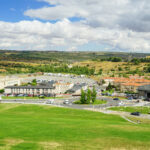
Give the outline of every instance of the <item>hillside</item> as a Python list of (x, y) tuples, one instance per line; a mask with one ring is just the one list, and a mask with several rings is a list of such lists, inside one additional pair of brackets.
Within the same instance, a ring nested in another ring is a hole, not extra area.
[(136, 65), (132, 63), (124, 62), (115, 62), (101, 61), (103, 62), (99, 61), (85, 61), (81, 62), (78, 62), (74, 63), (74, 66), (78, 65), (79, 66), (88, 66), (90, 68), (94, 68), (97, 74), (101, 68), (102, 72), (102, 75), (99, 76), (113, 76), (111, 75), (119, 76), (123, 76), (123, 75), (127, 77), (127, 76), (131, 75), (135, 75), (135, 74), (143, 76), (146, 75), (144, 76), (149, 76), (149, 73), (144, 73), (143, 69), (149, 65), (149, 63), (140, 63)]
[[(92, 75), (96, 74), (102, 76), (126, 76), (133, 75), (137, 74), (141, 76), (149, 76), (149, 70), (148, 72), (144, 69), (148, 67), (149, 67), (149, 62), (141, 62), (137, 64), (130, 62), (131, 59), (136, 58), (145, 58), (150, 56), (150, 54), (143, 54), (137, 53), (133, 54), (129, 53), (125, 53), (105, 52), (72, 52), (44, 51), (2, 51), (1, 49), (0, 54), (0, 73), (3, 74), (29, 73), (41, 72), (70, 73), (81, 74)], [(118, 62), (114, 62), (109, 58), (118, 58), (122, 60)], [(75, 68), (71, 69), (67, 66), (71, 64)], [(98, 77), (99, 79), (98, 75), (93, 77)], [(79, 66), (80, 68), (77, 67)]]
[(88, 60), (92, 60), (105, 58), (114, 57), (123, 57), (121, 58), (126, 59), (129, 57), (133, 57), (131, 58), (137, 57), (141, 58), (142, 57), (150, 56), (150, 54), (138, 53), (132, 53), (110, 52), (72, 52), (54, 51), (16, 51), (0, 50), (0, 60), (15, 61), (21, 61), (34, 62), (49, 61), (53, 61), (72, 62), (70, 63), (75, 62)]

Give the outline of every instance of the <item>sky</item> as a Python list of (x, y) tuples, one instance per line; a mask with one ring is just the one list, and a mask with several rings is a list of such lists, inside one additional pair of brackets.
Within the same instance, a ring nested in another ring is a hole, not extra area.
[(150, 53), (150, 5), (149, 0), (0, 0), (0, 49), (15, 50), (48, 50), (71, 51), (102, 51), (141, 52)]

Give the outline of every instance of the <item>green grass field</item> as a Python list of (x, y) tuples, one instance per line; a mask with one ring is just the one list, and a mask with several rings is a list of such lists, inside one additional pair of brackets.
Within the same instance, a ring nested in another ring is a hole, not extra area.
[(145, 123), (136, 125), (137, 124), (132, 124), (126, 121), (122, 118), (118, 116), (114, 115), (109, 115), (96, 112), (87, 111), (83, 110), (78, 110), (39, 105), (8, 104), (0, 104), (0, 150), (56, 150), (54, 149), (61, 150), (133, 150), (149, 150), (150, 146), (150, 125)]
[(121, 100), (126, 100), (127, 98), (126, 97), (114, 96), (108, 96), (106, 97), (113, 98), (119, 98)]
[(126, 107), (120, 106), (122, 107), (112, 107), (108, 109), (112, 110), (117, 111), (132, 112), (139, 112), (143, 114), (147, 114), (150, 113), (150, 107), (142, 107), (144, 106), (140, 107), (142, 106), (134, 107)]
[[(97, 100), (93, 103), (90, 104), (95, 105), (106, 104), (107, 102), (108, 101), (101, 100)], [(82, 101), (78, 100), (73, 103), (75, 104), (81, 104), (81, 102)], [(82, 104), (85, 105), (90, 105), (88, 104)]]

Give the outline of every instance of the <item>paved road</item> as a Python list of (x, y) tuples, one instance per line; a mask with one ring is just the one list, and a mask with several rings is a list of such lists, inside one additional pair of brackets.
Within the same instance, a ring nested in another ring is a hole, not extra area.
[[(77, 97), (69, 97), (71, 98), (58, 99), (54, 99), (54, 103), (51, 105), (66, 107), (78, 109), (94, 108), (100, 109), (98, 108), (104, 108), (112, 106), (118, 106), (119, 101), (116, 101), (112, 100), (112, 98), (99, 97), (98, 99), (101, 99), (107, 101), (107, 104), (95, 105), (80, 105), (74, 104), (72, 103), (80, 98)], [(45, 103), (49, 100), (48, 99), (38, 100), (27, 100), (17, 99), (19, 100), (13, 99), (15, 100), (1, 100), (0, 102), (3, 103), (16, 103), (31, 104), (47, 104)], [(64, 100), (67, 100), (65, 99), (69, 100), (69, 104), (68, 105), (64, 104), (63, 105)]]

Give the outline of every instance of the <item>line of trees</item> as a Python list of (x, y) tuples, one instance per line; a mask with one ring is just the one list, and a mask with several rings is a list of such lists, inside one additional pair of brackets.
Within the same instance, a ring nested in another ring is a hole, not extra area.
[(101, 61), (105, 61), (118, 62), (122, 62), (124, 60), (120, 57), (111, 57), (107, 58), (102, 58)]
[(92, 90), (89, 89), (89, 87), (87, 91), (83, 91), (85, 90), (81, 89), (81, 95), (80, 100), (81, 104), (87, 104), (94, 103), (96, 101), (97, 93), (95, 88), (94, 86)]
[(44, 72), (61, 73), (71, 73), (79, 75), (83, 74), (86, 75), (94, 75), (95, 73), (95, 69), (93, 68), (89, 68), (85, 66), (84, 67), (80, 66), (74, 66), (71, 68), (69, 68), (67, 64), (66, 66), (65, 64), (57, 66), (52, 64), (46, 65), (38, 65), (34, 66), (26, 65), (26, 66), (22, 64), (21, 64), (16, 67), (15, 65), (15, 68), (12, 68), (12, 66), (8, 64), (8, 66), (3, 66), (7, 73), (15, 74), (16, 73), (27, 73)]

